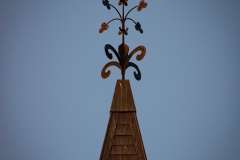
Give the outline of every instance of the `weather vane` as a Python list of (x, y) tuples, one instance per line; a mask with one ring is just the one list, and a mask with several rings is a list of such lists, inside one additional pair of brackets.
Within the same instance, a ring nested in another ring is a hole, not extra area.
[(139, 5), (136, 6), (129, 10), (125, 16), (124, 13), (124, 6), (128, 6), (128, 0), (120, 0), (118, 4), (120, 7), (122, 4), (122, 16), (120, 13), (114, 6), (110, 4), (108, 0), (103, 0), (102, 2), (104, 6), (105, 6), (110, 10), (112, 6), (117, 12), (119, 16), (119, 18), (115, 18), (106, 23), (106, 22), (102, 23), (99, 33), (101, 33), (109, 28), (109, 24), (113, 21), (118, 20), (121, 22), (122, 26), (123, 27), (119, 27), (119, 31), (118, 34), (123, 36), (122, 37), (122, 44), (120, 44), (118, 48), (118, 52), (109, 44), (105, 44), (105, 50), (106, 56), (110, 59), (114, 58), (110, 52), (109, 54), (109, 50), (111, 50), (116, 56), (118, 60), (118, 62), (116, 61), (112, 61), (106, 64), (103, 68), (101, 72), (102, 79), (103, 78), (108, 78), (111, 72), (109, 69), (106, 73), (106, 69), (111, 66), (115, 66), (119, 68), (121, 71), (123, 81), (125, 78), (125, 74), (126, 70), (128, 67), (132, 67), (136, 69), (137, 73), (134, 70), (134, 77), (138, 80), (142, 79), (141, 78), (141, 73), (138, 67), (135, 63), (131, 62), (130, 61), (131, 58), (136, 52), (141, 51), (141, 53), (136, 56), (136, 60), (140, 61), (141, 60), (143, 59), (146, 53), (146, 48), (143, 46), (139, 46), (134, 49), (130, 54), (128, 54), (129, 50), (129, 46), (124, 43), (124, 36), (129, 34), (128, 33), (128, 29), (129, 28), (125, 27), (125, 22), (126, 20), (130, 20), (134, 23), (135, 23), (135, 29), (141, 33), (143, 33), (143, 31), (139, 22), (135, 22), (133, 19), (129, 18), (128, 17), (129, 13), (134, 9), (137, 8), (138, 11), (141, 11), (142, 9), (147, 7), (147, 3), (143, 0), (140, 1)]

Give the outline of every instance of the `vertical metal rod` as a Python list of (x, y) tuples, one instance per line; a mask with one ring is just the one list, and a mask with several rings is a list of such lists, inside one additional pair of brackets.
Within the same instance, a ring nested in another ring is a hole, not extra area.
[[(123, 61), (125, 61), (125, 49), (124, 45), (125, 41), (124, 43), (125, 39), (124, 40), (125, 31), (125, 25), (124, 10), (124, 2), (122, 5), (122, 45), (123, 43), (122, 47), (123, 55), (122, 53), (123, 58), (122, 56)], [(126, 66), (122, 65), (122, 78), (124, 81), (125, 77), (125, 67)], [(123, 62), (122, 64), (124, 64)]]
[[(124, 11), (124, 2), (122, 5), (122, 27), (123, 31), (125, 31), (125, 24)], [(122, 34), (122, 38), (123, 40), (122, 41), (124, 45), (124, 32)]]

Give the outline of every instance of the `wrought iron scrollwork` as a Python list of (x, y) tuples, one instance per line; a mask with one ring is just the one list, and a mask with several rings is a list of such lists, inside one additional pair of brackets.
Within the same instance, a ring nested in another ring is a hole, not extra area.
[[(136, 69), (137, 70), (133, 72), (134, 76), (137, 80), (141, 80), (141, 73), (138, 67), (135, 63), (131, 62), (130, 61), (131, 57), (137, 52), (140, 51), (141, 53), (136, 56), (136, 60), (140, 61), (141, 60), (143, 59), (146, 53), (146, 48), (143, 46), (139, 46), (134, 49), (130, 54), (128, 54), (129, 50), (129, 46), (124, 43), (124, 36), (128, 34), (128, 30), (127, 26), (125, 29), (125, 22), (126, 20), (130, 20), (135, 23), (135, 29), (141, 33), (143, 33), (140, 22), (136, 22), (132, 19), (127, 17), (132, 10), (136, 8), (139, 11), (143, 10), (142, 9), (147, 7), (147, 3), (143, 0), (140, 1), (139, 5), (136, 6), (129, 10), (125, 16), (124, 15), (124, 6), (128, 6), (127, 0), (120, 0), (118, 4), (120, 7), (122, 4), (122, 16), (120, 13), (117, 9), (117, 8), (110, 4), (108, 0), (103, 0), (102, 2), (104, 6), (105, 6), (110, 10), (112, 6), (117, 12), (119, 16), (119, 18), (115, 18), (111, 20), (107, 23), (106, 22), (102, 23), (99, 33), (101, 33), (109, 28), (109, 24), (113, 21), (118, 20), (121, 22), (122, 26), (123, 27), (119, 27), (119, 31), (118, 34), (123, 36), (122, 37), (122, 44), (120, 44), (118, 48), (118, 53), (110, 44), (106, 44), (104, 50), (105, 48), (105, 53), (108, 58), (110, 59), (114, 58), (112, 54), (116, 54), (115, 55), (118, 60), (118, 62), (116, 61), (112, 61), (106, 64), (103, 68), (101, 74), (102, 78), (107, 78), (111, 74), (111, 70), (107, 70), (109, 66), (114, 66), (118, 67), (121, 71), (122, 77), (122, 79), (125, 79), (125, 74), (126, 70), (128, 67), (132, 67)], [(108, 51), (111, 50), (110, 52)]]
[(113, 58), (112, 53), (109, 52), (110, 49), (115, 55), (118, 60), (118, 62), (114, 61), (112, 61), (106, 64), (103, 68), (101, 74), (103, 79), (104, 78), (108, 78), (111, 73), (109, 69), (106, 73), (106, 69), (111, 66), (115, 66), (119, 68), (121, 70), (122, 78), (123, 79), (125, 79), (125, 74), (126, 70), (128, 67), (132, 67), (136, 69), (137, 73), (134, 70), (134, 77), (138, 80), (142, 79), (141, 78), (141, 73), (138, 67), (135, 63), (131, 62), (130, 61), (131, 57), (136, 53), (139, 51), (141, 51), (141, 53), (136, 56), (136, 60), (140, 61), (141, 60), (143, 59), (146, 53), (146, 48), (143, 46), (139, 46), (134, 49), (130, 54), (128, 54), (129, 50), (129, 49), (128, 45), (124, 44), (119, 45), (118, 49), (118, 53), (110, 44), (106, 44), (105, 46), (105, 50), (106, 56), (110, 59), (112, 59)]

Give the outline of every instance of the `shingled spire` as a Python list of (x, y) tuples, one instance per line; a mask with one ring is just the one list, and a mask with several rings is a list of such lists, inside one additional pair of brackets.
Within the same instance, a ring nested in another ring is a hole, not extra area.
[(146, 156), (138, 122), (136, 114), (136, 110), (129, 81), (130, 80), (117, 80), (116, 86), (113, 98), (110, 112), (110, 116), (106, 133), (101, 153), (100, 160), (147, 160)]
[[(107, 43), (104, 48), (106, 56), (110, 59), (114, 58), (112, 54), (114, 54), (118, 61), (112, 61), (106, 64), (103, 68), (101, 72), (102, 78), (106, 78), (110, 76), (111, 71), (106, 69), (111, 66), (115, 66), (119, 68), (122, 76), (122, 80), (117, 80), (116, 86), (114, 94), (110, 111), (110, 116), (103, 145), (100, 157), (100, 160), (147, 160), (146, 155), (140, 131), (136, 114), (136, 109), (130, 85), (129, 80), (125, 80), (125, 73), (128, 67), (133, 67), (137, 71), (134, 71), (134, 76), (136, 80), (141, 80), (141, 74), (140, 70), (136, 64), (130, 61), (134, 54), (140, 51), (140, 52), (135, 59), (139, 61), (143, 59), (146, 53), (146, 48), (143, 46), (139, 46), (137, 47), (129, 53), (129, 46), (125, 42), (125, 35), (128, 35), (128, 29), (125, 25), (125, 21), (129, 20), (135, 23), (135, 29), (141, 33), (143, 33), (140, 22), (135, 22), (132, 18), (128, 18), (129, 13), (137, 7), (138, 12), (147, 7), (147, 3), (143, 0), (140, 1), (138, 5), (129, 10), (125, 16), (124, 11), (124, 6), (128, 6), (128, 0), (120, 0), (118, 4), (120, 6), (122, 6), (122, 16), (120, 13), (113, 5), (109, 3), (109, 0), (103, 0), (102, 2), (109, 10), (112, 8), (116, 10), (120, 18), (115, 18), (106, 23), (107, 22), (103, 22), (99, 31), (99, 33), (102, 33), (109, 28), (109, 25), (112, 21), (119, 20), (121, 23), (118, 34), (122, 36), (122, 43), (118, 47), (118, 51), (116, 51), (114, 47)], [(111, 53), (108, 51), (111, 50)]]

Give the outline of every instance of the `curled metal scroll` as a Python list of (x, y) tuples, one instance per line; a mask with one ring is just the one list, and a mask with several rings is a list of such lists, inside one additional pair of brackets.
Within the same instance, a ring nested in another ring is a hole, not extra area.
[(105, 46), (105, 50), (106, 56), (110, 59), (112, 59), (113, 58), (112, 53), (109, 53), (109, 49), (110, 50), (114, 53), (118, 60), (118, 62), (114, 61), (107, 63), (103, 68), (101, 74), (102, 78), (108, 78), (111, 72), (109, 69), (106, 73), (106, 69), (111, 66), (117, 66), (121, 71), (122, 75), (122, 79), (125, 79), (125, 72), (128, 67), (132, 67), (136, 69), (137, 72), (134, 71), (134, 76), (136, 80), (140, 80), (141, 78), (141, 73), (138, 67), (135, 63), (131, 62), (130, 61), (131, 57), (140, 50), (140, 54), (138, 54), (135, 59), (139, 61), (143, 59), (146, 53), (146, 48), (143, 46), (139, 46), (134, 49), (130, 54), (128, 54), (129, 50), (129, 49), (128, 45), (122, 43), (118, 48), (118, 53), (110, 44), (106, 44)]
[(106, 56), (110, 59), (112, 59), (112, 54), (108, 52), (110, 51), (108, 51), (109, 49), (113, 51), (116, 56), (118, 60), (119, 61), (120, 61), (120, 57), (118, 53), (114, 48), (114, 46), (113, 48), (110, 44), (106, 44), (105, 46), (105, 50)]
[(115, 66), (119, 68), (121, 71), (121, 66), (118, 62), (114, 61), (107, 63), (103, 68), (101, 72), (102, 79), (103, 77), (104, 79), (108, 78), (111, 73), (111, 72), (109, 69), (106, 73), (106, 69), (111, 66)]
[(134, 67), (137, 71), (138, 72), (137, 74), (134, 70), (134, 75), (135, 79), (140, 80), (141, 78), (141, 73), (138, 67), (135, 63), (129, 62), (127, 66), (127, 68), (131, 66), (132, 67)]
[(146, 48), (143, 46), (139, 46), (137, 47), (129, 54), (128, 58), (131, 59), (131, 58), (136, 52), (141, 51), (142, 51), (141, 54), (140, 54), (136, 56), (136, 60), (140, 61), (141, 60), (143, 59), (146, 53)]

